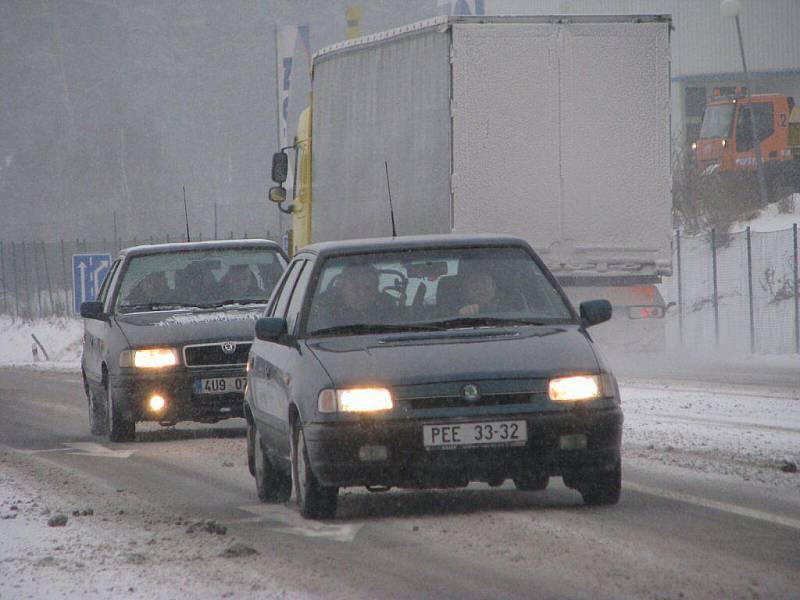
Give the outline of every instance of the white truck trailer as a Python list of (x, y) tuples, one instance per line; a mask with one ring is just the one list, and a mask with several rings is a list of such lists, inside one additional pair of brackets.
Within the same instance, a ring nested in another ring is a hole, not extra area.
[(387, 164), (397, 234), (498, 232), (513, 234), (528, 239), (570, 294), (618, 297), (617, 316), (659, 320), (653, 329), (663, 339), (664, 304), (654, 285), (671, 272), (670, 63), (670, 17), (662, 15), (608, 16), (442, 17), (327, 47), (313, 56), (312, 103), (298, 127), (293, 236), (295, 248), (318, 241), (392, 235), (385, 168)]

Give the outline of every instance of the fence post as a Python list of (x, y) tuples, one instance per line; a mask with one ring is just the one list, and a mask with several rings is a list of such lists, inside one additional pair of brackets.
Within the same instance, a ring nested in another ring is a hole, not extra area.
[(795, 322), (795, 339), (796, 353), (800, 354), (800, 300), (798, 296), (798, 226), (796, 222), (793, 226), (793, 244), (794, 248), (793, 255), (794, 279), (794, 300)]
[(218, 211), (217, 204), (215, 201), (214, 206), (214, 240), (218, 240)]
[(31, 299), (26, 254), (26, 243), (21, 241), (22, 257), (23, 278), (25, 286), (25, 290), (28, 318), (33, 318), (33, 311)]
[(17, 274), (17, 270), (16, 251), (15, 244), (12, 240), (11, 244), (13, 277), (14, 282), (15, 302), (15, 315), (18, 319), (19, 315), (19, 290)]
[(118, 243), (117, 219), (117, 214), (116, 209), (113, 213), (113, 252), (111, 252), (112, 256), (116, 255), (118, 251), (117, 249)]
[(38, 308), (39, 318), (44, 318), (44, 313), (41, 294), (42, 294), (42, 285), (40, 272), (38, 262), (38, 256), (37, 245), (35, 241), (32, 241), (31, 244), (33, 256), (33, 266), (36, 285), (36, 295), (35, 293)]
[(712, 227), (711, 232), (712, 269), (713, 285), (713, 301), (714, 315), (715, 347), (719, 348), (719, 321), (718, 298), (717, 266), (716, 245), (716, 238), (715, 229)]
[(4, 242), (0, 241), (0, 278), (3, 284), (3, 313), (8, 315), (7, 296), (7, 291), (8, 287), (6, 279), (4, 256), (4, 250), (3, 243)]
[(680, 230), (676, 230), (677, 271), (677, 283), (678, 305), (679, 335), (680, 346), (683, 347), (684, 340), (683, 323), (683, 305), (682, 282), (681, 242)]
[(753, 291), (752, 266), (751, 230), (750, 226), (747, 226), (746, 231), (747, 257), (748, 285), (749, 311), (750, 339), (750, 353), (755, 355), (755, 339), (754, 316)]
[(64, 294), (64, 307), (65, 315), (69, 313), (69, 308), (71, 305), (68, 285), (67, 280), (67, 273), (65, 255), (65, 244), (63, 239), (60, 240), (62, 275), (62, 279)]
[(55, 316), (56, 312), (52, 286), (47, 259), (46, 249), (44, 240), (41, 243), (41, 248), (45, 274), (49, 296), (50, 304), (50, 314)]

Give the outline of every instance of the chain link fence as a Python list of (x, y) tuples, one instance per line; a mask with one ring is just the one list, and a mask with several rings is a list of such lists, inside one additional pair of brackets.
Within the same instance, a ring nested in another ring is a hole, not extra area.
[(668, 344), (674, 349), (687, 349), (728, 354), (787, 354), (800, 353), (800, 317), (798, 289), (798, 228), (796, 223), (792, 228), (773, 232), (752, 232), (749, 228), (742, 232), (721, 234), (713, 230), (704, 235), (688, 236), (676, 232), (673, 247), (674, 276), (665, 281), (666, 295), (678, 305), (670, 313), (667, 326)]
[[(162, 239), (103, 240), (95, 241), (83, 239), (51, 241), (36, 240), (32, 241), (0, 241), (0, 314), (22, 319), (32, 319), (74, 315), (73, 302), (72, 259), (73, 254), (106, 253), (115, 257), (122, 248), (143, 244), (184, 241), (180, 238), (168, 236)], [(248, 233), (241, 234), (230, 232), (227, 237), (231, 239), (248, 238)], [(198, 236), (195, 241), (202, 241), (202, 236)]]

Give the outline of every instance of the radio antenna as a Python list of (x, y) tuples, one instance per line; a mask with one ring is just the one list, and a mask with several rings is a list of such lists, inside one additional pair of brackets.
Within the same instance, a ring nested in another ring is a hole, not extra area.
[(188, 210), (186, 196), (186, 189), (183, 185), (183, 198), (185, 213), (186, 235), (186, 242), (190, 242), (189, 220), (188, 219)]
[(393, 209), (391, 192), (389, 176), (388, 166), (388, 162), (385, 160), (385, 167), (388, 196), (390, 211), (391, 222), (392, 228), (392, 238), (397, 237), (396, 231), (394, 214)]

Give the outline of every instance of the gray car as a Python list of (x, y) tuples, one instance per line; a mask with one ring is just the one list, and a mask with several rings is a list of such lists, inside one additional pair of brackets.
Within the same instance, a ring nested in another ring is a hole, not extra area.
[(519, 490), (544, 490), (551, 476), (561, 476), (567, 486), (577, 489), (587, 504), (613, 504), (619, 500), (621, 480), (620, 444), (623, 418), (617, 384), (586, 329), (611, 317), (611, 305), (605, 300), (583, 302), (578, 315), (548, 270), (526, 242), (515, 237), (446, 235), (325, 243), (308, 246), (294, 257), (256, 328), (256, 338), (249, 357), (245, 410), (248, 427), (248, 460), (261, 500), (286, 500), (294, 487), (302, 515), (312, 518), (333, 518), (340, 486), (363, 486), (379, 492), (394, 486), (417, 488), (465, 486), (472, 480), (498, 486), (511, 477)]
[(286, 258), (276, 243), (265, 240), (231, 240), (223, 241), (150, 245), (124, 249), (113, 263), (101, 287), (97, 301), (84, 303), (81, 307), (84, 324), (82, 371), (92, 434), (107, 435), (114, 442), (134, 440), (136, 421), (155, 421), (167, 426), (183, 420), (211, 423), (231, 417), (242, 417), (242, 399), (246, 383), (245, 368), (255, 322), (285, 268)]

